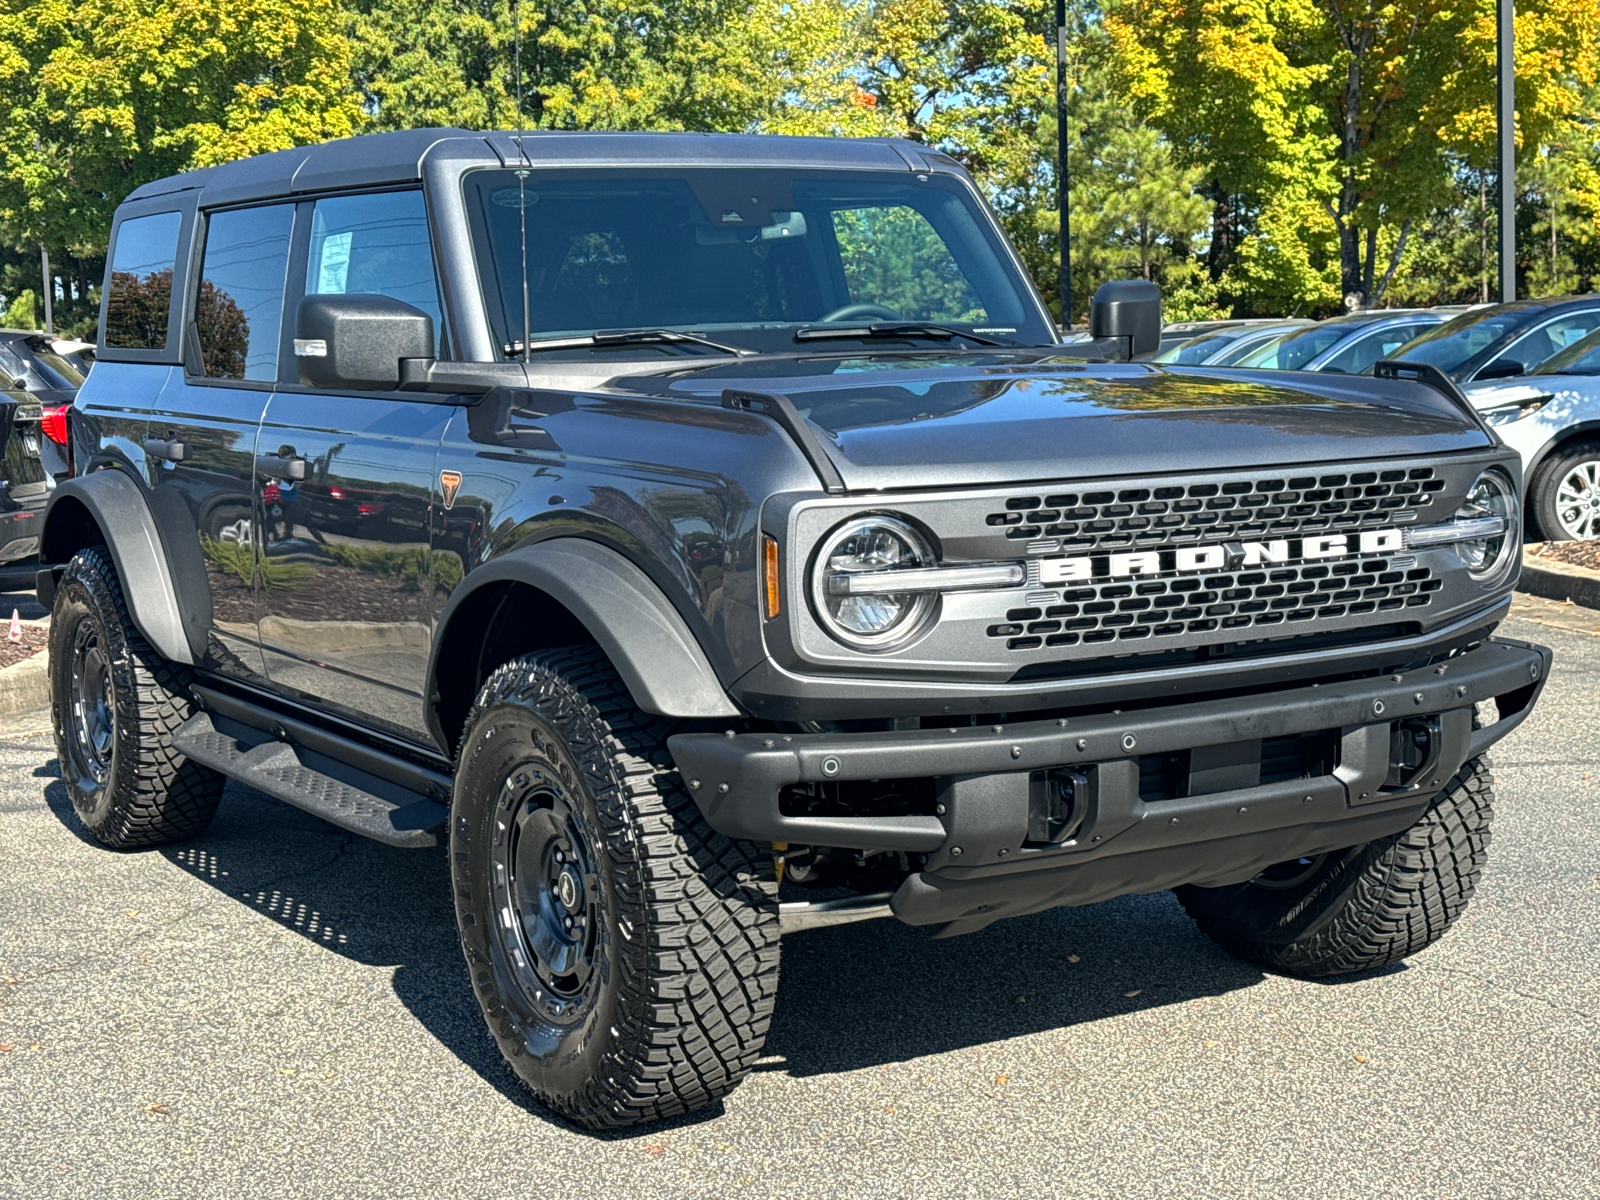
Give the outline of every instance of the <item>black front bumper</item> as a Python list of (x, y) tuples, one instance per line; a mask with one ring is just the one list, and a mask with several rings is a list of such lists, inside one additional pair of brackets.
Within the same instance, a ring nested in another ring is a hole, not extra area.
[[(1011, 725), (852, 734), (681, 734), (670, 739), (671, 752), (705, 817), (720, 833), (743, 839), (926, 854), (926, 861), (893, 898), (896, 915), (912, 924), (942, 924), (955, 933), (1004, 916), (1192, 883), (1212, 885), (1244, 881), (1275, 862), (1372, 840), (1408, 827), (1459, 768), (1522, 722), (1548, 676), (1551, 654), (1547, 648), (1494, 638), (1439, 665), (1401, 674), (1125, 712)], [(1336, 730), (1338, 763), (1327, 775), (1149, 802), (1140, 796), (1140, 756)], [(795, 816), (780, 811), (780, 791), (792, 784), (927, 778), (936, 780), (939, 814), (895, 816)], [(1027, 844), (1031, 773), (1070, 766), (1083, 776), (1089, 798), (1086, 818), (1071, 841), (1045, 846)], [(1432, 769), (1408, 788), (1388, 788), (1393, 722), (1410, 717), (1437, 717), (1437, 756)], [(1473, 704), (1496, 699), (1500, 718), (1486, 728), (1472, 729)]]

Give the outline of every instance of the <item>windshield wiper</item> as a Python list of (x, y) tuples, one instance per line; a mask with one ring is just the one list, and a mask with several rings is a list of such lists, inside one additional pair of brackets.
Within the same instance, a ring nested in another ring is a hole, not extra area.
[(1015, 346), (1015, 342), (995, 340), (950, 326), (920, 322), (876, 322), (863, 325), (828, 325), (803, 327), (795, 331), (793, 338), (796, 342), (816, 340), (921, 338), (942, 341), (961, 338), (978, 345), (992, 347)]
[[(529, 343), (532, 352), (595, 347), (664, 344), (691, 344), (738, 356), (751, 356), (757, 354), (755, 350), (716, 341), (696, 334), (666, 329), (619, 329), (615, 330), (598, 330), (594, 333), (562, 338), (536, 339)], [(505, 344), (504, 351), (509, 357), (523, 353), (523, 342), (519, 339)]]

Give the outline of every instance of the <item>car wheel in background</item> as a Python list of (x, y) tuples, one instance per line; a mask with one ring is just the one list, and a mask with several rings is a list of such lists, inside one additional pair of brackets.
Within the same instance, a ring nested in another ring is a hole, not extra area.
[(1540, 466), (1528, 488), (1528, 505), (1542, 540), (1556, 541), (1577, 540), (1600, 537), (1600, 441), (1582, 440), (1562, 445)]

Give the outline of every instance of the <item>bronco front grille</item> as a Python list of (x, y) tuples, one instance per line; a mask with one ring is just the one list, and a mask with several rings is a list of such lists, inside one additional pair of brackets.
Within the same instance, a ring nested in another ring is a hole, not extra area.
[(1269, 477), (1254, 479), (1015, 496), (1005, 499), (1004, 510), (988, 513), (986, 525), (1004, 529), (1007, 539), (1029, 542), (1028, 551), (1077, 553), (1252, 538), (1283, 538), (1414, 522), (1426, 515), (1435, 495), (1447, 486), (1430, 466), (1335, 474)]
[(1443, 583), (1409, 557), (1298, 565), (1197, 577), (1116, 581), (1066, 589), (1056, 602), (1008, 609), (1005, 620), (986, 627), (989, 638), (1003, 639), (1008, 650), (1023, 651), (1047, 647), (1149, 639), (1277, 626), (1261, 636), (1273, 636), (1300, 622), (1426, 607)]

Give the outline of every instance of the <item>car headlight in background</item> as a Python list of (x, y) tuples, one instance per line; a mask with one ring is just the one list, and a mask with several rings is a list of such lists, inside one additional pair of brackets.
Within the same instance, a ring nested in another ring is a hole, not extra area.
[(1553, 395), (1539, 395), (1524, 398), (1508, 403), (1482, 410), (1481, 415), (1490, 426), (1498, 426), (1513, 423), (1537, 412), (1553, 399)]
[(1510, 477), (1497, 467), (1481, 473), (1470, 488), (1465, 499), (1448, 523), (1406, 530), (1406, 546), (1417, 549), (1452, 544), (1474, 579), (1487, 583), (1498, 580), (1516, 558), (1520, 544), (1520, 523), (1517, 497)]

